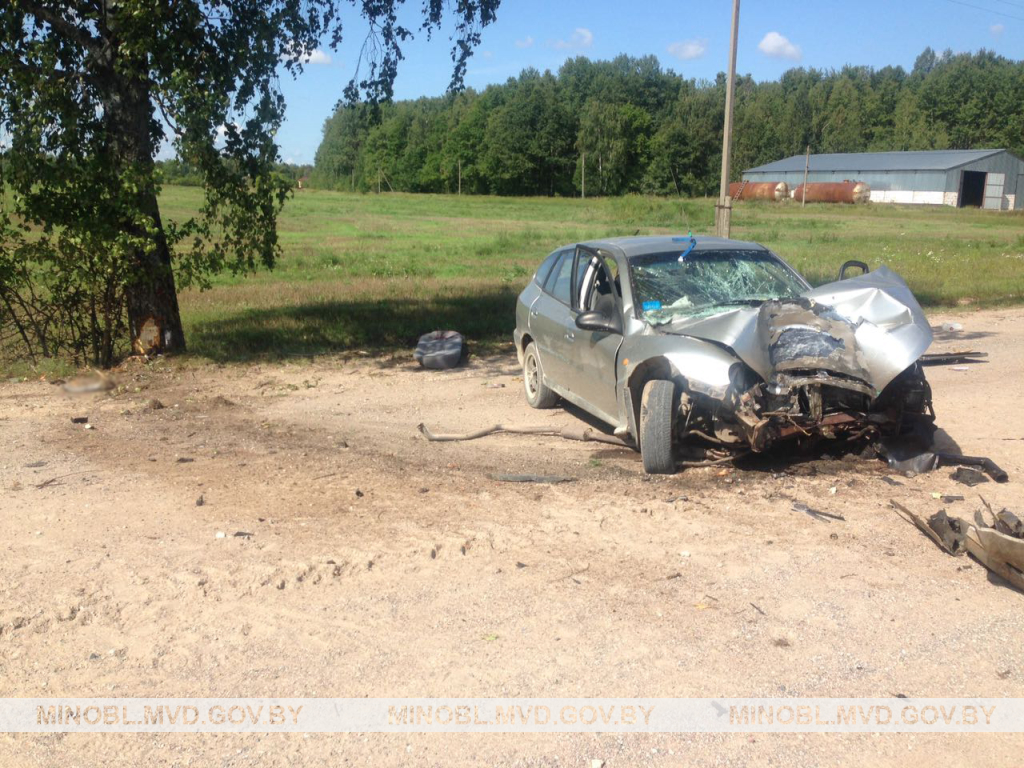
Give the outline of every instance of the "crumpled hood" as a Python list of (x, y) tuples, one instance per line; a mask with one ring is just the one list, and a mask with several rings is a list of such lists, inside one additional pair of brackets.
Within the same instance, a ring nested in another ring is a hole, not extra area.
[(743, 308), (700, 319), (678, 321), (658, 329), (668, 333), (688, 336), (725, 345), (769, 383), (791, 371), (823, 370), (860, 379), (880, 393), (888, 383), (918, 359), (930, 346), (933, 336), (924, 313), (905, 282), (896, 273), (883, 266), (872, 272), (804, 292), (800, 297), (768, 301), (756, 308)]

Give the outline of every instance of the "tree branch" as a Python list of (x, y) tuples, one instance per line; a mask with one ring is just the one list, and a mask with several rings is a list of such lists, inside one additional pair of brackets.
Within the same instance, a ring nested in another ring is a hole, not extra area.
[(99, 50), (102, 42), (82, 29), (49, 9), (26, 0), (20, 0), (19, 4), (28, 13), (38, 20), (47, 24), (53, 29), (64, 36), (77, 42), (87, 49), (92, 52)]

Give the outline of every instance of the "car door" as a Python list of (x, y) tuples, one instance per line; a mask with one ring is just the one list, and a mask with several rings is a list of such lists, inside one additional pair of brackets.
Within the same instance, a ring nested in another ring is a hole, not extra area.
[(583, 330), (575, 327), (575, 317), (582, 312), (598, 309), (622, 318), (621, 283), (614, 258), (580, 245), (576, 253), (575, 281), (573, 291), (574, 338), (571, 344), (571, 362), (573, 370), (574, 393), (585, 400), (592, 412), (611, 424), (619, 424), (616, 384), (618, 354), (623, 338), (621, 333)]
[(570, 360), (570, 348), (574, 340), (575, 318), (571, 305), (574, 253), (573, 249), (564, 249), (544, 282), (543, 289), (530, 308), (529, 329), (538, 348), (544, 382), (558, 391), (571, 391), (572, 373), (572, 364)]

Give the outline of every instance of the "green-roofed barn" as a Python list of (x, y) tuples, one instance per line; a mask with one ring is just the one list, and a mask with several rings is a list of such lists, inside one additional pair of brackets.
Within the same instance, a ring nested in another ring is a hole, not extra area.
[[(1004, 149), (958, 150), (824, 154), (810, 156), (809, 182), (865, 182), (871, 187), (871, 202), (943, 205), (966, 207), (972, 206), (995, 210), (1024, 210), (1024, 161)], [(793, 191), (804, 181), (805, 155), (798, 155), (744, 171), (742, 180), (753, 182), (786, 182)]]

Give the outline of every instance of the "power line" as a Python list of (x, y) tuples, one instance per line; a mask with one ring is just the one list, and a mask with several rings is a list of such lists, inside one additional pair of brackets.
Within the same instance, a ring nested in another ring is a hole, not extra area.
[(1024, 9), (1024, 4), (1016, 2), (1011, 2), (1011, 0), (995, 0), (995, 1), (1003, 4), (1009, 6), (1021, 9)]
[[(977, 10), (1020, 21), (1024, 21), (1024, 17), (1017, 16), (971, 4), (960, 0), (945, 0), (948, 2)], [(1000, 1), (1006, 2), (1006, 0), (997, 0)], [(1013, 3), (1006, 3), (1011, 5)]]

